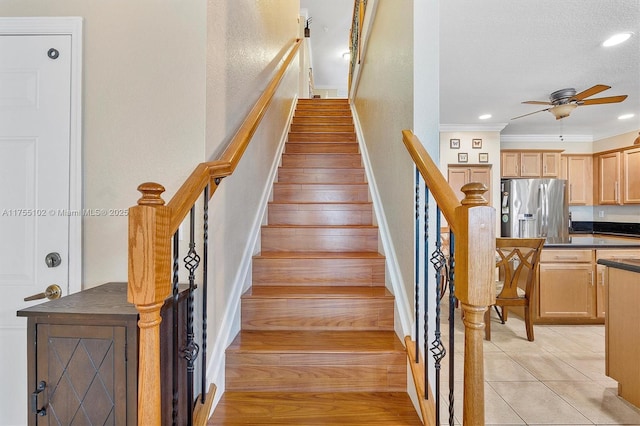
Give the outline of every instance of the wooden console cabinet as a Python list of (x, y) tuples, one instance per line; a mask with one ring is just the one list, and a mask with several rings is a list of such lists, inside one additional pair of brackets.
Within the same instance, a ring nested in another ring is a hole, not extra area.
[[(28, 318), (28, 351), (29, 425), (70, 424), (136, 425), (137, 421), (138, 331), (137, 325), (138, 315), (133, 305), (127, 302), (127, 283), (109, 283), (19, 311), (17, 315)], [(172, 369), (174, 353), (171, 349), (174, 334), (173, 325), (173, 300), (169, 298), (162, 309), (161, 338), (161, 370), (163, 386), (162, 395), (162, 415), (164, 424), (171, 424), (172, 414)], [(178, 299), (179, 316), (178, 337), (181, 347), (186, 339), (185, 317), (187, 296), (183, 288)], [(186, 376), (186, 362), (182, 357), (178, 357), (179, 370), (178, 381), (183, 384)], [(185, 385), (181, 385), (179, 395), (179, 401), (186, 401)], [(186, 424), (186, 415), (179, 414), (178, 424)]]

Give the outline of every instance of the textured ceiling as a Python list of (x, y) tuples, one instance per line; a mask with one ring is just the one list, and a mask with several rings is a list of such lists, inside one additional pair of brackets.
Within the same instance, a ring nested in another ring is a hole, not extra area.
[[(554, 137), (562, 135), (569, 140), (572, 135), (585, 135), (595, 140), (640, 129), (640, 0), (544, 0), (530, 1), (496, 0), (471, 1), (465, 0), (440, 1), (440, 123), (456, 127), (507, 124), (502, 133), (507, 138), (527, 137), (531, 135)], [(301, 7), (313, 18), (311, 38), (315, 84), (321, 88), (346, 86), (347, 65), (339, 55), (347, 50), (353, 0), (301, 0)], [(579, 92), (596, 84), (604, 84), (613, 87), (591, 98), (628, 94), (628, 98), (620, 104), (580, 106), (567, 118), (558, 121), (547, 111), (516, 120), (510, 118), (545, 108), (541, 106), (520, 104), (526, 100), (546, 101), (552, 91), (573, 87)], [(635, 34), (626, 43), (610, 48), (601, 47), (601, 43), (613, 33), (629, 30)], [(634, 113), (636, 117), (623, 121), (616, 118), (624, 113)], [(490, 120), (479, 120), (478, 116), (485, 113), (493, 114)]]

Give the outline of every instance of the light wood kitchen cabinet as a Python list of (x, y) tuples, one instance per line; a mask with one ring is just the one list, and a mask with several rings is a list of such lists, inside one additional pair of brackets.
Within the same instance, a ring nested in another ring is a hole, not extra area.
[(535, 178), (541, 176), (541, 152), (520, 152), (520, 177), (526, 177)]
[(621, 261), (628, 260), (635, 260), (640, 261), (640, 249), (630, 248), (606, 248), (602, 249), (545, 249), (541, 252), (538, 278), (537, 301), (534, 318), (535, 323), (600, 323), (604, 322), (606, 310), (605, 295), (608, 284), (607, 280), (606, 267), (595, 263), (600, 259)]
[(560, 150), (538, 151), (540, 150), (503, 150), (501, 153), (501, 177), (506, 178), (512, 177), (533, 178), (539, 178), (543, 177), (550, 178), (557, 178), (560, 174)]
[(640, 408), (640, 365), (638, 361), (640, 357), (640, 311), (637, 307), (640, 303), (640, 287), (638, 283), (640, 279), (640, 264), (636, 262), (628, 262), (624, 265), (612, 265), (607, 267), (608, 280), (610, 284), (607, 290), (606, 302), (609, 313), (605, 325), (605, 374), (618, 382), (618, 395), (636, 406)]
[(463, 199), (466, 195), (459, 189), (464, 185), (471, 182), (479, 182), (484, 184), (489, 190), (484, 194), (484, 198), (491, 204), (491, 166), (460, 166), (450, 165), (448, 169), (448, 180), (449, 184), (454, 191), (459, 200)]
[(586, 319), (594, 317), (595, 309), (594, 274), (593, 250), (543, 250), (541, 254), (541, 262), (539, 266), (538, 307), (538, 316), (542, 319)]
[(622, 168), (623, 172), (622, 183), (622, 204), (640, 204), (640, 147), (623, 151), (622, 152)]
[(519, 152), (504, 152), (504, 150), (501, 154), (501, 176), (505, 178), (512, 177), (520, 177), (519, 171), (520, 169), (520, 156)]
[(542, 166), (541, 177), (550, 178), (558, 178), (560, 175), (560, 152), (542, 152)]
[(621, 156), (619, 151), (600, 154), (595, 157), (598, 165), (598, 204), (603, 205), (613, 205), (621, 203), (619, 191), (620, 189), (621, 165)]
[(593, 159), (592, 155), (563, 155), (561, 158), (561, 169), (560, 178), (568, 180), (568, 201), (569, 205), (593, 205)]

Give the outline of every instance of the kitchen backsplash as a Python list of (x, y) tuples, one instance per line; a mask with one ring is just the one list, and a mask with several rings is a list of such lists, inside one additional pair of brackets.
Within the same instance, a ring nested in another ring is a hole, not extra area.
[(640, 236), (640, 205), (626, 205), (624, 206), (570, 206), (569, 210), (571, 214), (572, 226), (573, 232), (584, 232), (607, 233), (634, 235)]

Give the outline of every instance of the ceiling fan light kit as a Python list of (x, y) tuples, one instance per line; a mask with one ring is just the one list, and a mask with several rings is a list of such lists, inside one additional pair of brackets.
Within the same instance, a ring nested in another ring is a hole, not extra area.
[(550, 94), (548, 102), (540, 101), (524, 101), (523, 104), (550, 105), (550, 107), (512, 118), (512, 120), (520, 118), (540, 112), (548, 111), (555, 116), (556, 120), (568, 117), (574, 109), (580, 106), (593, 105), (611, 103), (618, 103), (624, 101), (628, 95), (622, 95), (590, 99), (585, 99), (610, 88), (610, 86), (598, 84), (579, 93), (573, 88), (560, 89)]
[(554, 115), (557, 120), (568, 117), (571, 113), (578, 105), (574, 103), (566, 103), (568, 104), (557, 105), (547, 110)]

